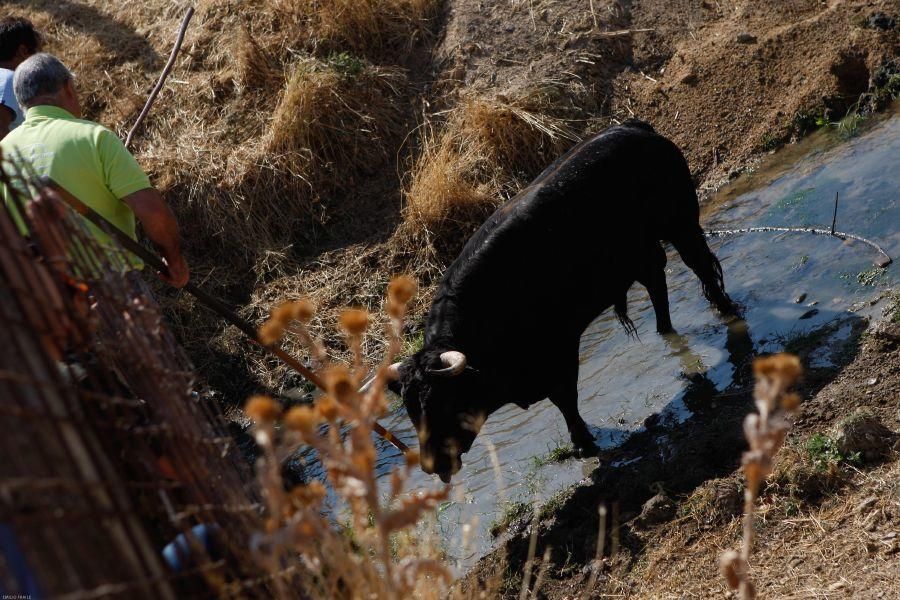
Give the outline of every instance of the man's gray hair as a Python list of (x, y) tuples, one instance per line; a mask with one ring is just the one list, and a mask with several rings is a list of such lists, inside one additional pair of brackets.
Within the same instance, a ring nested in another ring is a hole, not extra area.
[(36, 99), (56, 97), (66, 83), (73, 79), (73, 75), (59, 59), (52, 55), (45, 53), (39, 53), (33, 55), (21, 63), (15, 70), (13, 85), (16, 98), (21, 106), (28, 108), (41, 102), (35, 102)]

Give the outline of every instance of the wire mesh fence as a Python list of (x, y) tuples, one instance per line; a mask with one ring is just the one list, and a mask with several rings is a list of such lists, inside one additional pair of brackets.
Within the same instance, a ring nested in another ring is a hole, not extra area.
[[(0, 178), (12, 194), (9, 204), (0, 203), (0, 596), (83, 598), (116, 596), (140, 598), (227, 597), (272, 597), (272, 574), (256, 565), (250, 548), (254, 531), (261, 529), (259, 496), (247, 467), (227, 433), (217, 406), (196, 393), (193, 368), (163, 321), (159, 309), (132, 262), (114, 243), (98, 243), (85, 224), (17, 161), (6, 160)], [(275, 575), (289, 581), (297, 575), (289, 568)]]

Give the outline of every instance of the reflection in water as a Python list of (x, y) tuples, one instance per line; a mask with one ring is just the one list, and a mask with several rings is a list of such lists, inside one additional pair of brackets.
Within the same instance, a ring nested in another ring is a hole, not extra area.
[[(640, 333), (638, 340), (626, 335), (609, 311), (596, 320), (583, 335), (580, 351), (579, 409), (603, 448), (611, 448), (621, 443), (651, 415), (658, 414), (656, 421), (673, 426), (708, 407), (712, 397), (728, 402), (729, 392), (751, 386), (750, 362), (756, 354), (792, 348), (802, 339), (821, 347), (810, 354), (810, 368), (830, 365), (830, 347), (858, 332), (861, 319), (849, 310), (870, 310), (869, 301), (896, 280), (896, 265), (871, 273), (872, 253), (868, 248), (821, 236), (758, 234), (710, 239), (710, 245), (723, 264), (728, 292), (744, 309), (744, 320), (723, 321), (701, 296), (698, 281), (673, 252), (666, 269), (673, 325), (679, 333), (663, 336), (655, 335), (655, 321), (649, 298), (639, 285), (630, 291), (628, 311)], [(795, 226), (799, 225), (830, 226), (835, 192), (841, 192), (838, 228), (878, 241), (892, 256), (900, 255), (900, 170), (883, 168), (900, 154), (900, 117), (876, 124), (870, 132), (842, 146), (822, 151), (787, 169), (780, 163), (772, 176), (754, 174), (755, 186), (734, 194), (727, 188), (705, 213), (705, 227), (719, 229), (766, 225)], [(554, 492), (583, 478), (584, 461), (572, 460), (559, 464), (536, 466), (534, 458), (569, 440), (561, 414), (548, 400), (524, 410), (510, 404), (492, 415), (472, 449), (463, 458), (464, 468), (454, 480), (457, 497), (439, 513), (448, 552), (466, 568), (491, 545), (487, 530), (501, 510), (498, 499), (546, 501)], [(382, 422), (412, 448), (416, 445), (416, 436), (402, 406)], [(395, 449), (379, 439), (378, 469), (383, 475), (403, 460)], [(477, 519), (473, 547), (460, 550), (461, 525)], [(436, 479), (417, 471), (410, 482), (412, 486), (438, 486)], [(493, 468), (488, 440), (494, 443), (500, 474)], [(309, 463), (310, 473), (316, 474), (316, 464)], [(498, 474), (502, 479), (505, 488), (498, 489)]]

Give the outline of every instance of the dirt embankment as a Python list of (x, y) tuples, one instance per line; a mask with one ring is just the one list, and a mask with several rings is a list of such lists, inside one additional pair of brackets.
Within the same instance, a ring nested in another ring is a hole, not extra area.
[(557, 86), (567, 97), (558, 104), (584, 119), (584, 133), (633, 116), (646, 120), (682, 147), (699, 182), (706, 188), (718, 186), (731, 173), (746, 167), (754, 154), (772, 148), (816, 126), (816, 118), (838, 119), (870, 88), (882, 83), (886, 73), (897, 74), (898, 34), (890, 19), (897, 12), (894, 3), (857, 1), (740, 2), (711, 0), (669, 2), (641, 0), (627, 2), (581, 1), (488, 3), (477, 0), (451, 1), (446, 36), (438, 52), (446, 75), (468, 93), (477, 90), (513, 97), (534, 86)]

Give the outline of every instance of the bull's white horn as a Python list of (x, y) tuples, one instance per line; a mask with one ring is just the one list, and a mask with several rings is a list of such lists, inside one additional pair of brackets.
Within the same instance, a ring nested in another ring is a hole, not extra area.
[(395, 362), (387, 367), (386, 373), (386, 377), (388, 381), (397, 381), (400, 377), (400, 373), (399, 369), (402, 363), (400, 362)]
[[(397, 362), (388, 366), (385, 371), (385, 381), (395, 381), (399, 379), (400, 375), (399, 368), (402, 362)], [(367, 379), (357, 393), (362, 394), (368, 393), (377, 378), (375, 374), (371, 374)]]
[(466, 369), (466, 357), (462, 352), (456, 351), (447, 351), (440, 354), (441, 360), (445, 368), (431, 372), (434, 375), (452, 377), (460, 374)]

